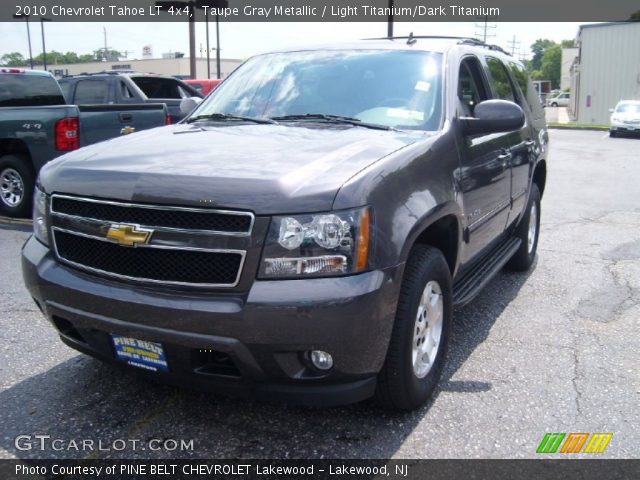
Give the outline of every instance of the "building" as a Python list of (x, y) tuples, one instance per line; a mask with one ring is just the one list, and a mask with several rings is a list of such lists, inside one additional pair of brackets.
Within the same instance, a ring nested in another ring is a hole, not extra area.
[[(48, 65), (48, 70), (57, 77), (61, 77), (65, 75), (74, 75), (82, 73), (93, 73), (106, 71), (129, 70), (188, 78), (190, 74), (190, 62), (188, 57), (180, 58), (155, 58), (136, 60), (112, 61), (57, 65)], [(243, 62), (238, 59), (221, 59), (221, 77), (225, 78)], [(207, 58), (196, 58), (196, 78), (207, 78)], [(210, 68), (211, 78), (216, 78), (216, 62), (214, 56), (210, 62)]]
[(623, 99), (640, 99), (640, 22), (616, 22), (585, 25), (580, 26), (577, 38), (579, 55), (571, 70), (571, 98), (569, 111), (573, 121), (586, 124), (608, 124), (610, 115), (609, 110), (615, 106), (617, 102)]
[(562, 48), (561, 63), (561, 68), (560, 89), (564, 91), (571, 88), (571, 69), (573, 65), (579, 54), (579, 47), (569, 47), (567, 48)]

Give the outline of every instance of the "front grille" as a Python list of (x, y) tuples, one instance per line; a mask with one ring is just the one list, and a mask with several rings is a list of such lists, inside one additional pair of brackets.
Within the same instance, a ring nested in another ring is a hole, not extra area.
[(243, 252), (222, 252), (150, 247), (148, 246), (135, 248), (125, 247), (106, 241), (60, 230), (54, 228), (54, 240), (58, 256), (63, 260), (83, 269), (87, 269), (110, 275), (136, 280), (178, 284), (190, 284), (216, 286), (233, 286), (237, 283), (243, 260)]
[(60, 214), (106, 221), (117, 223), (131, 223), (155, 227), (161, 227), (177, 229), (198, 230), (236, 234), (250, 234), (254, 215), (246, 212), (234, 212), (176, 207), (169, 207), (146, 205), (133, 205), (87, 199), (78, 199), (54, 194), (52, 198), (52, 212)]

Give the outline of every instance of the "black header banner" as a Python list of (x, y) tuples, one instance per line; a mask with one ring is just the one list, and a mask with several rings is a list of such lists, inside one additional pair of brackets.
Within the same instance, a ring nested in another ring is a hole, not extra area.
[(475, 21), (479, 20), (532, 22), (549, 21), (624, 21), (637, 19), (640, 14), (640, 3), (634, 0), (581, 0), (577, 2), (549, 0), (306, 0), (6, 0), (0, 13), (0, 21), (18, 21), (27, 16), (37, 19), (42, 16), (56, 21), (75, 22), (162, 22), (203, 21), (217, 17), (222, 22), (387, 22), (391, 15), (396, 22), (416, 22)]
[(640, 460), (596, 460), (579, 458), (571, 460), (552, 460), (548, 459), (532, 460), (240, 460), (234, 461), (205, 459), (197, 460), (0, 460), (0, 479), (7, 480), (103, 479), (107, 480), (136, 479), (196, 480), (209, 479), (274, 480), (279, 479), (314, 480), (351, 480), (376, 479), (403, 480), (443, 480), (447, 479), (504, 480), (532, 479), (539, 480), (603, 480), (640, 479)]

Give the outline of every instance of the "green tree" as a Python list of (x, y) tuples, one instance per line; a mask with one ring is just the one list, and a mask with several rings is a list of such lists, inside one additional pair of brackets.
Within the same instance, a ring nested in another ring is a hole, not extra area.
[(555, 89), (560, 87), (561, 67), (562, 46), (558, 44), (555, 44), (546, 50), (542, 58), (540, 71), (541, 79), (550, 80), (553, 88)]
[(12, 53), (5, 54), (0, 57), (0, 65), (7, 66), (14, 66), (16, 67), (25, 66), (29, 63), (27, 58), (26, 60), (21, 53), (17, 52), (10, 52)]
[(629, 16), (629, 20), (634, 21), (640, 21), (640, 10), (639, 10)]
[(551, 46), (556, 45), (554, 41), (547, 39), (538, 39), (531, 45), (531, 49), (533, 53), (533, 56), (529, 64), (530, 71), (540, 70), (542, 63), (542, 58), (546, 50)]

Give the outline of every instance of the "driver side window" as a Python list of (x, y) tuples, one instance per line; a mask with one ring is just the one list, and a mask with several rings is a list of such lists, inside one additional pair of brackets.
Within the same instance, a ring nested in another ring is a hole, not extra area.
[(467, 57), (461, 62), (458, 83), (458, 97), (462, 117), (473, 117), (475, 105), (488, 98), (486, 92), (480, 71), (480, 64), (476, 57)]

